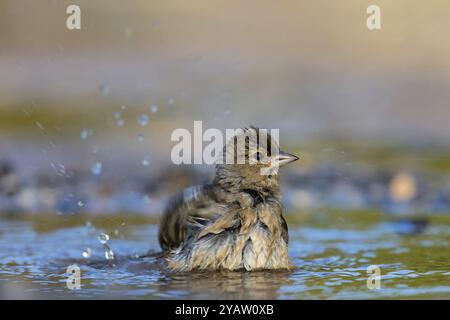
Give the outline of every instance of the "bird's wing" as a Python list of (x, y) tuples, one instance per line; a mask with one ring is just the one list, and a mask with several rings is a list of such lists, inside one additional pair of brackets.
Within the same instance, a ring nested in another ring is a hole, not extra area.
[(214, 218), (223, 215), (226, 209), (221, 205), (217, 201), (216, 195), (211, 185), (202, 185), (188, 188), (173, 197), (169, 202), (169, 204), (162, 218), (159, 235), (159, 242), (164, 251), (176, 248), (181, 244), (185, 237), (197, 232), (201, 228), (208, 224)]

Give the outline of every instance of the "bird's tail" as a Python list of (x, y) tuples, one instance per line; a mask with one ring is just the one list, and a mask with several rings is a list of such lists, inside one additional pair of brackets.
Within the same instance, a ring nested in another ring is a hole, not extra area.
[(170, 200), (161, 220), (159, 234), (159, 241), (161, 248), (165, 251), (172, 250), (178, 247), (182, 243), (192, 230), (201, 226), (205, 217), (198, 213), (202, 210), (200, 208), (205, 206), (207, 199), (205, 192), (208, 186), (196, 186), (184, 190), (184, 191), (176, 195)]

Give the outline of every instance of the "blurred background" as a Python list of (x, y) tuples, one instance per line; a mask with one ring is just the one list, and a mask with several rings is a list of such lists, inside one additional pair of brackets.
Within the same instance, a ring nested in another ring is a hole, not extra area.
[[(448, 40), (450, 2), (442, 0), (419, 1), (415, 0), (218, 1), (210, 0), (174, 1), (1, 0), (0, 5), (0, 298), (73, 297), (80, 298), (105, 296), (159, 298), (373, 298), (426, 297), (449, 298), (448, 271), (450, 192), (450, 44)], [(299, 270), (289, 275), (254, 275), (214, 276), (212, 282), (200, 276), (175, 282), (136, 257), (150, 249), (158, 250), (156, 224), (169, 196), (185, 187), (211, 179), (214, 173), (213, 166), (173, 165), (170, 158), (172, 130), (179, 128), (193, 129), (194, 119), (203, 121), (203, 128), (237, 128), (250, 125), (279, 130), (282, 148), (300, 156), (301, 160), (281, 171), (283, 203), (290, 230), (290, 255)], [(84, 269), (83, 290), (75, 296), (65, 288), (65, 267), (74, 261)], [(381, 265), (385, 278), (382, 292), (368, 291), (365, 286), (367, 264)], [(81, 30), (66, 29), (66, 8), (73, 3), (81, 7)], [(367, 7), (373, 3), (381, 7), (381, 30), (371, 31), (366, 27)]]
[[(170, 132), (179, 127), (192, 129), (194, 120), (203, 120), (205, 128), (236, 128), (252, 124), (266, 128), (280, 128), (280, 143), (303, 157), (287, 180), (307, 190), (290, 202), (296, 205), (307, 206), (335, 200), (320, 199), (322, 190), (337, 182), (347, 186), (335, 196), (350, 206), (370, 205), (366, 190), (372, 190), (378, 202), (385, 200), (388, 185), (397, 172), (401, 174), (399, 185), (414, 196), (418, 177), (413, 175), (434, 174), (425, 186), (439, 188), (428, 197), (437, 197), (435, 208), (448, 204), (449, 145), (450, 47), (447, 40), (449, 3), (433, 0), (424, 5), (419, 1), (376, 1), (382, 9), (382, 30), (369, 31), (366, 26), (368, 1), (286, 1), (281, 5), (274, 1), (227, 2), (202, 0), (179, 3), (168, 1), (18, 1), (0, 2), (0, 158), (2, 162), (0, 192), (0, 211), (46, 211), (69, 212), (89, 210), (76, 205), (93, 192), (109, 198), (114, 194), (125, 199), (99, 204), (99, 198), (90, 200), (97, 211), (127, 210), (160, 213), (161, 205), (148, 206), (152, 193), (172, 182), (175, 190), (210, 177), (214, 168), (189, 166), (175, 167), (170, 161)], [(71, 3), (81, 6), (81, 30), (68, 30), (66, 9)]]

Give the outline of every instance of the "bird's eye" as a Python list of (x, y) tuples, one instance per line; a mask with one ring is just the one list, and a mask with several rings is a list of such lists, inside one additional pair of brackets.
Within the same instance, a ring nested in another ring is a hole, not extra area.
[(256, 154), (256, 160), (259, 161), (261, 160), (261, 154), (262, 153), (258, 152)]

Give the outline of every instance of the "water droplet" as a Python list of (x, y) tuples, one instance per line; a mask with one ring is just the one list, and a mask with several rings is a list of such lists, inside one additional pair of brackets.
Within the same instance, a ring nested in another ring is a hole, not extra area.
[(119, 235), (119, 230), (115, 229), (117, 230), (114, 230), (114, 235), (117, 236)]
[(45, 128), (42, 123), (38, 122), (36, 122), (36, 125), (39, 129), (44, 130)]
[(169, 105), (173, 105), (175, 103), (175, 99), (174, 98), (170, 98), (167, 100), (167, 104)]
[(116, 120), (116, 126), (119, 127), (123, 127), (124, 125), (124, 121), (123, 119), (120, 119)]
[(102, 163), (100, 162), (96, 162), (91, 168), (91, 173), (95, 175), (100, 175), (102, 172)]
[(84, 202), (80, 200), (81, 201), (77, 201), (79, 202), (77, 203), (79, 207), (83, 207), (84, 206)]
[(105, 247), (105, 258), (109, 261), (114, 260), (114, 253), (109, 247)]
[(82, 256), (85, 258), (90, 258), (92, 254), (92, 250), (89, 248), (87, 248), (83, 251)]
[(115, 112), (114, 115), (115, 120), (116, 119), (120, 119), (121, 117), (121, 113), (119, 112)]
[(146, 114), (142, 114), (139, 118), (138, 120), (140, 125), (145, 126), (148, 124), (149, 119), (147, 115)]
[(138, 142), (143, 142), (144, 140), (144, 135), (143, 134), (139, 134), (137, 138)]
[(90, 136), (92, 135), (92, 130), (90, 129), (86, 129), (86, 128), (82, 130), (80, 134), (80, 138), (83, 140), (85, 140)]
[(109, 240), (109, 235), (105, 233), (100, 233), (97, 238), (102, 244), (106, 244)]
[(150, 166), (151, 164), (151, 160), (149, 156), (146, 156), (141, 162), (143, 166)]
[(109, 94), (110, 90), (109, 86), (108, 86), (104, 84), (103, 84), (101, 85), (100, 85), (99, 89), (101, 93), (103, 96), (107, 96)]
[(125, 110), (127, 107), (124, 105), (122, 105), (121, 108), (121, 110)]
[(146, 195), (143, 197), (143, 200), (146, 204), (150, 204), (152, 200), (151, 199), (148, 195)]
[(150, 106), (150, 110), (153, 114), (154, 113), (158, 112), (158, 106), (156, 105), (152, 105)]

